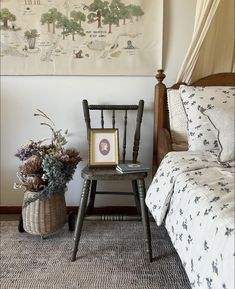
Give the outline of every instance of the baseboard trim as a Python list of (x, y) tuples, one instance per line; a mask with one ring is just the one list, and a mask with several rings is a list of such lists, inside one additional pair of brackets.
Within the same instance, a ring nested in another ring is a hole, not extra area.
[(0, 206), (0, 214), (21, 214), (22, 208), (23, 207), (17, 206)]
[[(119, 214), (136, 215), (137, 213), (137, 211), (135, 207), (131, 206), (113, 206), (109, 207), (102, 207), (94, 208), (94, 214)], [(0, 214), (21, 214), (22, 208), (21, 206), (0, 206)], [(67, 213), (71, 213), (69, 212), (76, 214), (78, 210), (78, 207), (76, 206), (67, 206)]]

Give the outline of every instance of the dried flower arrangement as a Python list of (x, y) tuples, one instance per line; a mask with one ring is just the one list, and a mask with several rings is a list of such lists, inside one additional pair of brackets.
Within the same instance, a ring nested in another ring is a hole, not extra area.
[(52, 133), (50, 144), (44, 144), (45, 140), (35, 141), (31, 140), (26, 144), (21, 146), (17, 151), (18, 152), (14, 155), (19, 158), (22, 162), (17, 173), (17, 176), (20, 182), (13, 185), (15, 189), (23, 187), (25, 191), (34, 192), (33, 197), (24, 200), (23, 208), (32, 202), (38, 200), (46, 200), (56, 193), (64, 193), (67, 188), (66, 184), (71, 180), (78, 163), (82, 160), (77, 150), (73, 149), (67, 149), (64, 147), (67, 142), (66, 137), (68, 133), (67, 130), (63, 133), (61, 129), (56, 131), (54, 122), (42, 111), (38, 109), (34, 116), (41, 117), (47, 121), (41, 123), (41, 124), (49, 127)]

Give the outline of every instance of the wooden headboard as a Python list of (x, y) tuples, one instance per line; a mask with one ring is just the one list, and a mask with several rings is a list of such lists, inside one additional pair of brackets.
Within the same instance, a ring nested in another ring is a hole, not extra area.
[[(156, 77), (158, 82), (155, 87), (154, 112), (154, 122), (153, 153), (153, 159), (152, 174), (154, 175), (161, 161), (165, 154), (172, 150), (172, 145), (169, 126), (169, 117), (167, 103), (167, 89), (163, 81), (166, 76), (165, 75), (163, 70), (158, 70)], [(235, 73), (220, 73), (216, 74), (213, 74), (198, 80), (196, 82), (189, 84), (192, 86), (235, 86)], [(182, 83), (177, 83), (170, 87), (172, 89), (178, 89)]]

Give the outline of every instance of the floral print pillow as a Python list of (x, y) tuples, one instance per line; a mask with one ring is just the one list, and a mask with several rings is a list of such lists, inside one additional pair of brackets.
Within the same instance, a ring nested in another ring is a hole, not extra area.
[(235, 87), (214, 86), (208, 87), (196, 87), (184, 85), (181, 85), (179, 89), (184, 108), (187, 116), (188, 122), (188, 140), (189, 150), (193, 151), (198, 150), (204, 150), (219, 149), (218, 140), (214, 131), (215, 129), (209, 121), (207, 116), (202, 113), (202, 111), (209, 110), (213, 110), (216, 108), (222, 108), (226, 110), (234, 105), (235, 91)]

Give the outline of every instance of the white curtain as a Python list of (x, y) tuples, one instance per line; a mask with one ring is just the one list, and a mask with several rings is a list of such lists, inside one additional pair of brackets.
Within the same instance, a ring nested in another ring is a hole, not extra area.
[(192, 82), (200, 78), (213, 73), (226, 72), (234, 71), (235, 67), (234, 60), (234, 33), (235, 35), (234, 26), (234, 0), (197, 0), (194, 30), (193, 37), (177, 78), (178, 82), (182, 81), (188, 83)]

